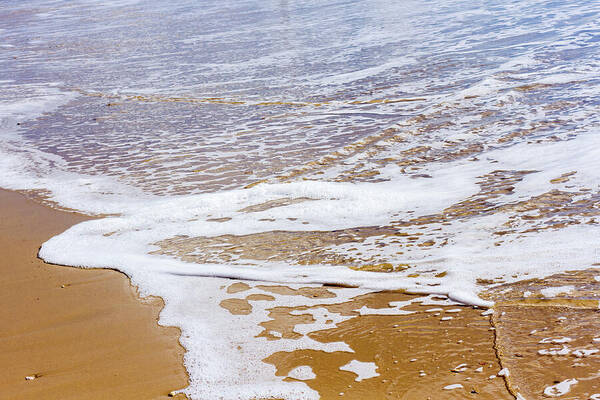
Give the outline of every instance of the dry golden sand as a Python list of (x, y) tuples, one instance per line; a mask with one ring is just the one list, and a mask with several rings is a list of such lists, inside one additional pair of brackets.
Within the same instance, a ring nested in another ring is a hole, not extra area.
[[(83, 215), (53, 210), (38, 204), (17, 193), (0, 190), (0, 272), (2, 276), (0, 296), (0, 399), (32, 399), (166, 399), (171, 391), (187, 387), (188, 379), (183, 364), (184, 350), (178, 341), (180, 333), (177, 328), (158, 326), (157, 319), (163, 304), (160, 299), (140, 299), (126, 276), (112, 270), (87, 270), (49, 265), (35, 257), (41, 243), (71, 226), (86, 219)], [(27, 381), (27, 376), (36, 378)]]

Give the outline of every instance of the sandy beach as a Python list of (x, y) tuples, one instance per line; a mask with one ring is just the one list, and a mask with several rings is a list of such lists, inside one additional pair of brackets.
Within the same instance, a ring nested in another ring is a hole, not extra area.
[[(519, 395), (529, 399), (562, 394), (570, 384), (572, 399), (589, 398), (599, 389), (594, 378), (599, 358), (594, 346), (597, 309), (595, 268), (583, 272), (554, 275), (542, 280), (523, 281), (490, 289), (483, 296), (497, 301), (494, 314), (476, 307), (443, 305), (445, 296), (424, 301), (422, 296), (393, 291), (366, 294), (338, 303), (330, 301), (343, 295), (344, 287), (307, 287), (293, 290), (289, 286), (249, 284), (234, 280), (222, 288), (228, 298), (220, 304), (234, 316), (250, 316), (258, 305), (268, 311), (269, 319), (261, 322), (256, 341), (307, 338), (323, 344), (344, 342), (350, 345), (354, 352), (302, 349), (274, 353), (262, 361), (275, 367), (276, 375), (289, 382), (303, 382), (323, 399), (470, 398), (486, 399), (513, 398)], [(170, 392), (187, 387), (188, 379), (183, 363), (184, 348), (179, 344), (180, 329), (156, 324), (163, 304), (160, 298), (140, 298), (126, 276), (113, 270), (88, 270), (46, 264), (36, 257), (40, 244), (52, 236), (89, 217), (72, 212), (58, 211), (39, 204), (19, 193), (0, 190), (0, 244), (2, 251), (2, 321), (6, 321), (0, 332), (0, 360), (6, 367), (0, 377), (0, 392), (8, 399), (96, 399), (117, 398), (140, 399), (185, 398)], [(315, 323), (323, 311), (328, 314), (324, 327), (303, 333), (302, 325)], [(307, 299), (306, 305), (289, 307), (289, 295)], [(569, 296), (560, 293), (572, 287), (580, 288)], [(391, 304), (405, 304), (389, 315)], [(439, 307), (426, 302), (441, 301)]]
[(187, 376), (183, 364), (183, 349), (178, 341), (180, 333), (178, 328), (158, 326), (157, 321), (163, 302), (159, 299), (140, 299), (124, 274), (110, 270), (88, 270), (48, 265), (37, 258), (38, 247), (47, 239), (88, 218), (75, 213), (57, 211), (41, 205), (18, 193), (0, 190), (0, 242), (2, 283), (0, 320), (4, 322), (0, 328), (0, 362), (3, 367), (0, 376), (0, 391), (2, 399), (156, 399), (167, 398), (170, 392), (187, 386)]
[[(259, 325), (264, 329), (257, 336), (268, 341), (301, 340), (306, 337), (323, 344), (347, 343), (354, 351), (324, 351), (309, 349), (276, 352), (263, 361), (276, 367), (276, 374), (288, 382), (302, 381), (318, 393), (321, 399), (515, 399), (543, 399), (547, 398), (594, 399), (599, 397), (600, 388), (597, 377), (600, 359), (597, 315), (598, 311), (599, 269), (591, 269), (558, 274), (539, 279), (526, 280), (490, 288), (481, 295), (496, 301), (493, 311), (459, 304), (444, 305), (445, 296), (424, 297), (396, 291), (384, 291), (360, 295), (338, 303), (328, 302), (343, 295), (344, 287), (306, 287), (293, 290), (286, 286), (233, 283), (226, 290), (230, 297), (220, 303), (232, 314), (250, 317), (257, 307), (268, 311), (270, 317)], [(301, 306), (285, 306), (289, 295), (313, 300)], [(311, 330), (311, 324), (322, 327)]]
[(0, 299), (0, 400), (58, 399), (320, 400), (539, 399), (600, 400), (600, 61), (600, 8), (592, 2), (469, 2), (450, 0), (431, 2), (378, 2), (342, 0), (312, 2), (126, 1), (73, 0), (68, 2), (25, 0), (0, 6)]

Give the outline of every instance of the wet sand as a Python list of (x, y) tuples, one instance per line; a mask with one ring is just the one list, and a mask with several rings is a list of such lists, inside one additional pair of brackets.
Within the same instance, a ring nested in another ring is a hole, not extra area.
[(48, 265), (36, 257), (40, 244), (71, 226), (88, 218), (79, 214), (52, 210), (28, 199), (21, 194), (0, 189), (0, 268), (2, 273), (0, 300), (0, 391), (2, 399), (155, 399), (168, 398), (169, 392), (187, 387), (188, 377), (183, 365), (184, 348), (179, 344), (179, 328), (158, 326), (157, 322), (159, 313), (163, 305), (161, 298), (140, 299), (125, 275), (111, 270), (88, 270)]
[(503, 367), (511, 371), (508, 382), (511, 393), (520, 395), (526, 399), (550, 398), (573, 399), (600, 399), (600, 310), (598, 306), (600, 297), (600, 270), (594, 264), (591, 269), (554, 274), (541, 279), (533, 279), (497, 286), (483, 293), (485, 297), (496, 301), (493, 323), (496, 329), (496, 348)]
[[(269, 341), (302, 339), (304, 335), (319, 343), (346, 343), (352, 351), (325, 351), (310, 349), (276, 352), (262, 361), (275, 366), (276, 374), (286, 381), (302, 381), (318, 393), (322, 399), (454, 399), (475, 398), (484, 400), (513, 399), (503, 378), (496, 375), (502, 369), (494, 347), (495, 334), (491, 321), (491, 315), (483, 309), (458, 305), (444, 305), (445, 296), (434, 296), (433, 304), (422, 296), (408, 294), (401, 291), (387, 291), (364, 294), (345, 300), (344, 288), (326, 287), (303, 287), (295, 289), (280, 285), (250, 285), (237, 282), (224, 289), (231, 297), (222, 302), (221, 306), (233, 314), (251, 316), (254, 307), (262, 307), (267, 302), (268, 319), (259, 323), (263, 330), (257, 337)], [(356, 361), (372, 369), (374, 376), (362, 377), (344, 367)], [(303, 306), (286, 306), (288, 296), (299, 296), (312, 300)], [(307, 377), (298, 377), (295, 371), (310, 370)], [(399, 308), (390, 308), (394, 304), (404, 304)], [(339, 298), (339, 303), (327, 302)]]
[[(600, 334), (598, 301), (600, 289), (600, 269), (592, 268), (587, 270), (557, 274), (541, 279), (524, 280), (494, 287), (483, 292), (481, 296), (497, 302), (492, 312), (470, 306), (434, 304), (420, 296), (396, 291), (388, 291), (365, 294), (334, 304), (325, 302), (343, 293), (344, 288), (322, 287), (307, 287), (295, 289), (279, 285), (260, 285), (237, 282), (223, 289), (230, 297), (221, 302), (221, 306), (233, 314), (252, 317), (253, 309), (267, 302), (268, 319), (258, 323), (264, 330), (256, 337), (268, 340), (298, 340), (304, 336), (321, 343), (345, 343), (353, 350), (327, 352), (311, 349), (277, 352), (262, 360), (276, 367), (276, 374), (287, 381), (301, 381), (319, 393), (322, 399), (529, 399), (600, 399)], [(363, 379), (344, 367), (354, 361), (370, 364), (375, 375)], [(286, 307), (286, 296), (301, 296), (318, 300), (309, 305)], [(325, 325), (307, 328), (325, 314)], [(398, 310), (390, 309), (395, 304), (403, 304)], [(433, 296), (432, 299), (445, 300), (445, 296)]]
[[(559, 398), (568, 399), (588, 399), (600, 394), (600, 337), (597, 319), (600, 272), (597, 268), (493, 287), (481, 295), (497, 302), (493, 315), (476, 308), (457, 305), (422, 304), (419, 296), (394, 291), (365, 294), (340, 303), (328, 304), (320, 302), (337, 296), (344, 288), (312, 287), (293, 289), (280, 285), (263, 285), (234, 281), (222, 290), (228, 295), (220, 305), (233, 314), (251, 316), (254, 306), (268, 303), (269, 319), (259, 323), (263, 329), (256, 340), (296, 339), (305, 335), (320, 343), (345, 342), (355, 353), (339, 351), (329, 353), (310, 349), (274, 353), (263, 361), (276, 367), (276, 375), (287, 381), (297, 380), (292, 371), (308, 366), (314, 376), (300, 379), (320, 394), (322, 399), (376, 399), (451, 398), (510, 399), (519, 394), (527, 399)], [(139, 399), (166, 399), (171, 391), (185, 387), (188, 379), (183, 364), (183, 353), (177, 328), (158, 326), (156, 322), (162, 305), (161, 299), (140, 299), (124, 274), (109, 270), (86, 270), (45, 264), (35, 256), (41, 243), (72, 225), (89, 218), (75, 213), (56, 211), (40, 205), (17, 193), (0, 190), (0, 241), (2, 282), (0, 324), (0, 391), (3, 399), (99, 399), (116, 398)], [(313, 323), (319, 309), (332, 315), (327, 327), (299, 334), (298, 325)], [(354, 360), (372, 364), (377, 375), (362, 379), (344, 367)], [(287, 296), (297, 296), (318, 301), (312, 305), (291, 307), (285, 305)], [(393, 303), (403, 303), (402, 314), (384, 314)], [(503, 378), (496, 375), (503, 367), (511, 372)], [(376, 313), (372, 315), (361, 314), (361, 309)]]

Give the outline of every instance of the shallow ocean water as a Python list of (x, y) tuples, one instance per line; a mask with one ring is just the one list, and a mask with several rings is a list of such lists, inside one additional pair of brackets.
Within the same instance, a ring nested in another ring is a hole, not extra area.
[[(207, 296), (219, 297), (223, 277), (302, 285), (325, 283), (358, 286), (356, 290), (405, 289), (420, 293), (439, 293), (466, 304), (491, 305), (476, 294), (492, 285), (600, 264), (600, 165), (600, 81), (599, 6), (594, 2), (396, 2), (335, 1), (294, 3), (282, 0), (262, 2), (142, 2), (137, 1), (9, 2), (0, 12), (0, 187), (38, 192), (55, 205), (109, 217), (80, 224), (44, 244), (40, 254), (47, 261), (75, 266), (116, 268), (128, 274), (145, 294), (161, 295), (167, 304), (161, 321), (182, 326), (192, 380), (191, 395), (229, 398), (273, 395), (314, 396), (299, 383), (282, 383), (265, 367), (240, 374), (250, 355), (232, 354), (220, 332), (231, 322)], [(236, 382), (223, 392), (222, 381)], [(267, 382), (258, 388), (247, 383), (254, 381)], [(249, 323), (247, 337), (257, 332)]]

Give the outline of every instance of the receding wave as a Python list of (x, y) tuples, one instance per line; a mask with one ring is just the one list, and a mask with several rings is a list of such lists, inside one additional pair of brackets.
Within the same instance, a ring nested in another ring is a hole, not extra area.
[[(329, 284), (352, 288), (348, 293), (400, 288), (414, 293), (447, 295), (451, 300), (482, 306), (492, 305), (490, 296), (479, 297), (502, 284), (599, 265), (600, 226), (600, 82), (598, 10), (591, 4), (523, 2), (493, 7), (447, 1), (435, 5), (350, 2), (231, 4), (209, 3), (201, 8), (184, 1), (175, 6), (152, 2), (73, 3), (68, 10), (31, 1), (0, 12), (5, 25), (0, 52), (0, 187), (34, 191), (54, 205), (103, 216), (80, 224), (44, 243), (39, 255), (49, 262), (76, 266), (116, 268), (128, 274), (144, 294), (162, 295), (167, 304), (161, 321), (182, 326), (192, 384), (188, 392), (194, 396), (314, 398), (301, 384), (281, 383), (258, 366), (264, 354), (249, 345), (235, 355), (220, 334), (228, 322), (218, 318), (209, 325), (203, 313), (216, 313), (199, 295), (221, 296), (217, 285), (198, 277), (232, 278), (293, 284)], [(241, 372), (249, 359), (256, 360), (256, 371)], [(254, 380), (265, 382), (260, 392), (245, 385)]]

